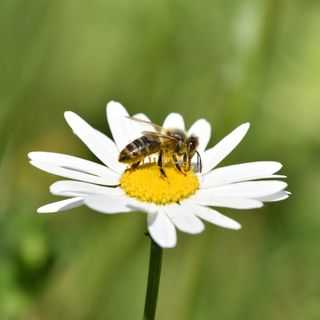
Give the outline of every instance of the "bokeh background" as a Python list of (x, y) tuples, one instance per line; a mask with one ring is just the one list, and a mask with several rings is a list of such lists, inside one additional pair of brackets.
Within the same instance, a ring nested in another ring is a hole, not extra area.
[(289, 189), (294, 195), (287, 201), (265, 205), (264, 209), (250, 211), (220, 210), (242, 223), (243, 229), (238, 232), (222, 229), (208, 224), (205, 232), (195, 237), (180, 233), (176, 249), (165, 250), (157, 319), (181, 320), (220, 319), (273, 320), (320, 319), (320, 197), (320, 2), (315, 0), (279, 0), (211, 1), (157, 0), (153, 1), (103, 0), (82, 1), (0, 0), (0, 302), (0, 319), (54, 320), (59, 319), (141, 319), (146, 285), (149, 243), (144, 234), (146, 228), (145, 215), (140, 213), (108, 216), (83, 208), (52, 215), (36, 215), (37, 207), (58, 199), (48, 193), (49, 184), (59, 179), (28, 165), (27, 152), (40, 150), (60, 152), (95, 160), (93, 156), (73, 134), (64, 121), (63, 112), (68, 109), (76, 112), (101, 131), (110, 134), (105, 117), (105, 105), (110, 99), (122, 102), (131, 113), (145, 112), (157, 123), (161, 123), (168, 112), (182, 112), (188, 125), (202, 116), (211, 122), (214, 130), (212, 145), (242, 122), (250, 121), (252, 126), (246, 138), (222, 165), (259, 160), (279, 160), (285, 165), (281, 172), (288, 176)]

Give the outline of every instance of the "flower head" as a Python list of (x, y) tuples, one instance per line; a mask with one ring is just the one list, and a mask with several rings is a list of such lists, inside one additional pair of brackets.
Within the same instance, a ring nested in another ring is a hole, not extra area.
[[(196, 169), (194, 164), (189, 171), (181, 172), (176, 168), (177, 164), (170, 160), (164, 161), (163, 169), (166, 176), (161, 175), (157, 162), (158, 154), (154, 154), (150, 159), (146, 158), (144, 163), (128, 169), (126, 165), (118, 161), (119, 153), (131, 142), (141, 136), (143, 130), (139, 124), (128, 117), (127, 111), (120, 103), (110, 102), (107, 106), (107, 117), (114, 141), (91, 126), (73, 112), (65, 112), (65, 118), (73, 131), (102, 163), (98, 163), (63, 154), (47, 152), (30, 152), (29, 156), (31, 164), (47, 172), (70, 179), (57, 181), (50, 186), (51, 194), (67, 197), (67, 199), (43, 206), (38, 209), (38, 213), (48, 213), (59, 212), (85, 205), (94, 210), (108, 214), (136, 211), (142, 211), (146, 213), (149, 234), (157, 244), (164, 248), (170, 248), (176, 245), (176, 228), (186, 233), (195, 234), (204, 231), (203, 220), (222, 227), (236, 230), (241, 228), (239, 223), (223, 215), (211, 207), (222, 207), (238, 209), (250, 209), (262, 207), (263, 203), (282, 200), (289, 196), (289, 192), (285, 191), (287, 184), (276, 179), (285, 177), (274, 174), (281, 169), (282, 164), (272, 161), (252, 162), (216, 168), (219, 163), (239, 144), (249, 129), (249, 123), (243, 123), (213, 147), (206, 149), (211, 135), (211, 126), (205, 119), (198, 119), (186, 133), (200, 138), (197, 150), (202, 158), (202, 171)], [(164, 121), (163, 128), (174, 128), (185, 130), (184, 121), (180, 114), (170, 113)], [(136, 114), (135, 118), (145, 121), (150, 121), (144, 114)]]

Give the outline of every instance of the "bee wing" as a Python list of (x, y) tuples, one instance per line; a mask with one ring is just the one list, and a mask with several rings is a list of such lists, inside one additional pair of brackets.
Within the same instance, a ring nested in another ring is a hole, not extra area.
[[(131, 120), (135, 121), (141, 124), (151, 126), (156, 130), (159, 132), (164, 129), (162, 127), (149, 121), (144, 120), (140, 119), (130, 116), (127, 116), (125, 117)], [(150, 132), (151, 134), (151, 131)]]
[(165, 140), (177, 141), (176, 140), (175, 138), (168, 135), (164, 133), (149, 131), (144, 131), (141, 133), (145, 136), (152, 138), (159, 138)]

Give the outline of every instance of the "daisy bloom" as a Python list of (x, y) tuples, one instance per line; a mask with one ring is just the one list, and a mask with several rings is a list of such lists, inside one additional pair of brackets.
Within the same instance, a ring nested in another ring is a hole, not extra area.
[[(204, 119), (199, 119), (186, 131), (188, 135), (193, 134), (199, 138), (199, 145), (197, 149), (202, 159), (202, 170), (196, 170), (196, 165), (185, 174), (179, 172), (171, 160), (164, 164), (165, 178), (161, 173), (155, 160), (157, 154), (137, 167), (128, 170), (126, 165), (118, 161), (119, 153), (131, 142), (142, 135), (143, 128), (141, 124), (128, 118), (128, 112), (120, 103), (111, 101), (106, 107), (107, 117), (113, 140), (92, 127), (79, 116), (69, 111), (65, 112), (65, 119), (73, 131), (101, 162), (101, 164), (64, 154), (47, 152), (29, 152), (30, 163), (36, 167), (52, 174), (70, 179), (57, 181), (50, 186), (51, 194), (68, 198), (40, 207), (37, 213), (50, 213), (59, 212), (85, 205), (94, 210), (107, 214), (112, 214), (135, 211), (141, 211), (146, 213), (149, 234), (156, 243), (163, 248), (173, 248), (177, 240), (176, 229), (191, 234), (197, 234), (204, 230), (203, 220), (221, 227), (237, 230), (241, 228), (239, 223), (215, 210), (211, 207), (242, 209), (262, 208), (264, 202), (271, 202), (286, 199), (290, 194), (285, 190), (287, 183), (276, 179), (285, 177), (275, 174), (283, 167), (279, 162), (263, 161), (245, 163), (216, 168), (219, 164), (241, 141), (249, 129), (249, 123), (243, 123), (214, 146), (206, 149), (211, 135), (211, 125)], [(169, 113), (163, 124), (163, 128), (177, 128), (185, 130), (184, 119), (179, 113)], [(133, 117), (146, 121), (150, 121), (145, 114), (137, 114)]]

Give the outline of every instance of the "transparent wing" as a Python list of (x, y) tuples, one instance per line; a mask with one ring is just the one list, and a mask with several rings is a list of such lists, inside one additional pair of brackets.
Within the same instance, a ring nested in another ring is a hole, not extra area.
[(160, 131), (164, 130), (164, 128), (158, 125), (148, 121), (140, 119), (130, 116), (125, 116), (129, 119), (139, 123), (146, 126), (151, 126), (159, 132), (162, 132)]
[(148, 138), (153, 138), (157, 139), (159, 138), (163, 140), (177, 141), (176, 140), (175, 138), (164, 133), (158, 132), (148, 131), (144, 131), (141, 133), (145, 136), (150, 137)]

